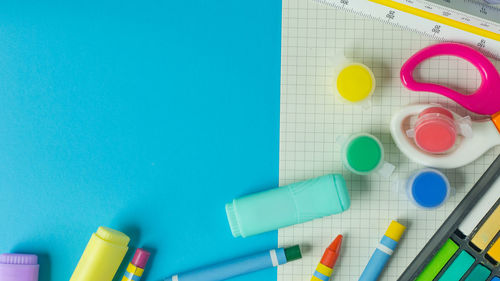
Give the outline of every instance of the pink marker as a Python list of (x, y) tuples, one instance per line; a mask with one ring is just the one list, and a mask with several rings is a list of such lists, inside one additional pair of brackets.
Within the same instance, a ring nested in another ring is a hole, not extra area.
[(39, 270), (38, 259), (37, 255), (23, 254), (0, 254), (0, 281), (38, 281)]

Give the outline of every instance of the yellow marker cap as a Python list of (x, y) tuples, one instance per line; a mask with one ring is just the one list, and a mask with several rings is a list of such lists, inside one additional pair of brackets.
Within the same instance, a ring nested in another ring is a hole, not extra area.
[(118, 231), (105, 227), (99, 227), (96, 233), (92, 234), (92, 236), (86, 247), (84, 252), (70, 280), (71, 281), (112, 281), (112, 280), (124, 257), (128, 249), (128, 245), (130, 238), (126, 235)]
[(385, 236), (386, 236), (397, 242), (399, 242), (400, 239), (404, 232), (406, 228), (406, 227), (396, 221), (392, 221), (390, 225), (385, 234)]
[(358, 102), (363, 100), (370, 96), (373, 92), (375, 88), (375, 78), (372, 71), (366, 66), (362, 64), (358, 63), (353, 63), (343, 68), (338, 75), (336, 81), (336, 88), (341, 97), (350, 102)]

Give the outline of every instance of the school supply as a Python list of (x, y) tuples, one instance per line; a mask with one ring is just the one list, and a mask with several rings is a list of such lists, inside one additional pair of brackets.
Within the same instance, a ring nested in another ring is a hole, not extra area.
[(465, 280), (486, 281), (489, 276), (500, 276), (500, 259), (497, 255), (496, 249), (498, 241), (494, 241), (500, 230), (500, 155), (497, 158), (430, 240), (427, 244), (399, 278), (399, 281)]
[(143, 249), (137, 249), (132, 260), (128, 266), (124, 275), (122, 279), (122, 281), (138, 281), (141, 279), (150, 256), (149, 252)]
[(226, 205), (227, 216), (233, 237), (246, 237), (288, 226), (301, 223), (326, 216), (343, 212), (349, 208), (350, 204), (350, 199), (344, 178), (340, 175), (332, 174), (328, 175), (250, 195), (236, 199)]
[(310, 281), (328, 281), (333, 273), (333, 269), (338, 258), (340, 254), (340, 250), (342, 243), (343, 235), (338, 235), (335, 239), (325, 251), (320, 262), (317, 267)]
[(71, 281), (93, 281), (97, 280), (102, 281), (111, 281), (120, 265), (128, 249), (129, 237), (121, 232), (105, 227), (100, 226), (95, 234), (94, 232), (86, 247), (70, 280)]
[(500, 9), (486, 4), (468, 0), (414, 0), (410, 1), (402, 0), (362, 0), (358, 1), (346, 0), (315, 0), (321, 3), (383, 21), (411, 31), (419, 32), (440, 40), (458, 42), (474, 46), (495, 57), (500, 59)]
[[(494, 123), (488, 120), (467, 122), (463, 125), (461, 130), (469, 131), (466, 136), (454, 136), (455, 129), (451, 128), (451, 124), (437, 123), (440, 121), (433, 120), (434, 124), (427, 124), (428, 128), (424, 128), (424, 131), (413, 133), (415, 137), (419, 134), (419, 139), (412, 139), (407, 136), (407, 128), (404, 127), (408, 120), (421, 114), (431, 109), (435, 109), (438, 106), (427, 104), (418, 104), (404, 107), (394, 114), (391, 120), (390, 129), (393, 140), (401, 151), (409, 158), (413, 161), (426, 166), (446, 169), (464, 166), (474, 161), (493, 147), (500, 145), (500, 135)], [(420, 148), (423, 144), (426, 147), (445, 147), (453, 145), (451, 149), (443, 153), (437, 154), (430, 153)], [(453, 116), (454, 120), (463, 120), (463, 117), (450, 110), (440, 107), (440, 110), (447, 113), (446, 117)], [(421, 143), (419, 145), (414, 142)]]
[(419, 113), (412, 128), (406, 131), (406, 135), (414, 140), (415, 144), (422, 150), (428, 153), (435, 154), (443, 154), (455, 148), (455, 146), (461, 136), (466, 137), (472, 136), (471, 120), (470, 115), (456, 120), (452, 113), (448, 110), (439, 106), (434, 106), (426, 109)]
[(280, 248), (248, 256), (238, 258), (191, 271), (172, 276), (163, 281), (219, 281), (250, 273), (268, 268), (275, 267), (301, 258), (302, 256), (299, 245), (287, 248)]
[(26, 254), (0, 254), (0, 280), (5, 281), (38, 281), (39, 271), (38, 258), (36, 255)]
[[(470, 47), (462, 44), (454, 43), (440, 43), (425, 48), (416, 53), (405, 62), (401, 69), (401, 80), (404, 86), (413, 91), (437, 93), (453, 100), (467, 109), (472, 112), (484, 115), (491, 115), (494, 124), (500, 127), (500, 97), (498, 88), (500, 84), (500, 75), (495, 67), (484, 55)], [(424, 61), (437, 56), (455, 56), (463, 59), (469, 62), (476, 67), (482, 77), (482, 81), (481, 85), (473, 94), (465, 95), (447, 87), (431, 83), (425, 83), (417, 82), (412, 75), (416, 67)]]
[[(411, 55), (425, 47), (438, 42), (430, 37), (370, 18), (356, 15), (345, 10), (330, 8), (314, 1), (284, 0), (282, 23), (280, 137), (279, 182), (281, 186), (336, 171), (344, 175), (351, 198), (351, 206), (348, 212), (278, 230), (278, 245), (310, 245), (301, 262), (288, 264), (278, 268), (278, 281), (310, 280), (313, 269), (327, 244), (339, 233), (346, 233), (340, 261), (335, 266), (334, 280), (358, 280), (381, 235), (380, 231), (395, 217), (402, 218), (409, 222), (408, 239), (401, 239), (397, 250), (380, 276), (380, 280), (395, 280), (405, 269), (418, 252), (437, 229), (500, 152), (500, 145), (492, 148), (476, 161), (465, 167), (445, 171), (456, 192), (445, 205), (434, 211), (420, 210), (411, 204), (407, 197), (393, 191), (389, 180), (377, 175), (361, 176), (351, 173), (342, 163), (341, 148), (334, 144), (338, 135), (350, 135), (357, 132), (370, 132), (380, 140), (385, 150), (385, 160), (398, 167), (391, 178), (407, 178), (410, 172), (423, 168), (401, 153), (390, 136), (389, 124), (394, 113), (409, 104), (421, 103), (428, 104), (437, 103), (456, 111), (456, 103), (435, 94), (410, 95), (398, 79), (402, 65)], [(342, 104), (334, 99), (332, 84), (335, 76), (333, 72), (338, 54), (370, 67), (377, 80), (377, 86), (371, 98), (371, 107), (363, 110), (356, 106)], [(454, 85), (471, 93), (481, 81), (473, 66), (454, 57), (440, 57), (426, 62), (418, 69), (423, 79), (445, 85)], [(500, 61), (493, 62), (500, 70)], [(464, 117), (467, 112), (457, 111)]]
[(429, 168), (425, 168), (414, 172), (403, 184), (406, 193), (411, 202), (420, 208), (429, 209), (434, 209), (439, 207), (444, 204), (451, 194), (451, 187), (448, 178), (441, 172), (437, 170)]
[(387, 178), (391, 175), (395, 168), (391, 163), (384, 162), (384, 150), (382, 144), (375, 136), (364, 133), (357, 133), (345, 138), (341, 136), (337, 138), (337, 142), (342, 146), (342, 159), (344, 166), (352, 172), (359, 175), (368, 175), (374, 172), (378, 172), (382, 176)]
[(389, 259), (392, 255), (406, 228), (406, 227), (402, 225), (396, 221), (392, 221), (389, 227), (382, 238), (380, 243), (371, 257), (368, 263), (360, 277), (358, 281), (376, 281), (379, 277), (382, 271), (387, 263)]
[(366, 101), (374, 92), (376, 85), (376, 80), (372, 70), (365, 65), (360, 63), (342, 62), (337, 67), (336, 76), (334, 80), (334, 88), (335, 92), (341, 101), (353, 104), (361, 104)]

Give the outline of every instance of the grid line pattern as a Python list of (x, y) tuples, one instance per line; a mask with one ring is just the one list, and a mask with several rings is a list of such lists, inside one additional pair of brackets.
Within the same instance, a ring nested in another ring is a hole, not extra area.
[[(396, 179), (405, 177), (420, 166), (409, 161), (398, 149), (391, 138), (388, 125), (392, 114), (404, 105), (416, 102), (437, 102), (442, 103), (462, 114), (467, 113), (452, 102), (433, 94), (412, 93), (402, 87), (399, 78), (399, 70), (404, 61), (418, 50), (435, 42), (431, 38), (387, 24), (322, 5), (310, 0), (284, 0), (282, 23), (282, 58), (280, 128), (280, 186), (329, 173), (342, 173), (346, 179), (352, 200), (351, 208), (345, 213), (278, 230), (279, 246), (301, 245), (304, 253), (304, 259), (283, 266), (278, 269), (278, 281), (310, 280), (324, 250), (336, 235), (342, 233), (345, 237), (342, 253), (334, 272), (333, 280), (349, 281), (358, 279), (369, 258), (392, 219), (397, 219), (409, 227), (380, 280), (396, 280), (402, 272), (489, 165), (500, 152), (500, 148), (493, 149), (472, 164), (462, 168), (444, 171), (456, 192), (444, 206), (436, 210), (428, 211), (417, 209), (400, 193), (394, 192), (391, 182)], [(378, 137), (384, 145), (386, 161), (396, 165), (396, 171), (390, 180), (381, 178), (377, 175), (363, 177), (351, 174), (342, 166), (339, 147), (335, 143), (335, 138), (340, 135), (347, 135), (356, 132), (368, 132)], [(373, 71), (377, 80), (377, 87), (371, 101), (371, 107), (366, 109), (338, 102), (332, 93), (333, 69), (339, 56), (368, 65)], [(424, 63), (417, 71), (422, 79), (452, 86), (467, 93), (477, 88), (480, 82), (480, 77), (476, 70), (466, 62), (450, 57), (440, 57)], [(494, 62), (499, 69), (500, 63)]]

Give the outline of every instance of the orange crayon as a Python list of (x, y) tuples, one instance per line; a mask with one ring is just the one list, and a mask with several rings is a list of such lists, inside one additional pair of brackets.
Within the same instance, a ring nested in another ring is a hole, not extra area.
[(339, 256), (343, 237), (342, 235), (338, 235), (335, 239), (325, 251), (325, 252), (310, 281), (328, 281), (333, 273), (333, 269), (337, 260)]

